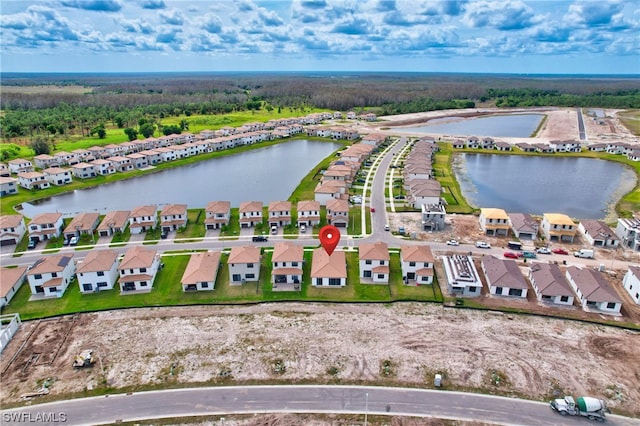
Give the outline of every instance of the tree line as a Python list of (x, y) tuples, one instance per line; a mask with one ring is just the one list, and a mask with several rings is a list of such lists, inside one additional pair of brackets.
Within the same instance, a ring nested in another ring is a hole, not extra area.
[(250, 110), (280, 111), (284, 108), (304, 109), (310, 107), (341, 111), (369, 109), (380, 115), (408, 113), (444, 109), (473, 108), (479, 105), (503, 107), (552, 106), (618, 108), (640, 108), (640, 91), (637, 78), (591, 78), (545, 77), (462, 74), (374, 73), (332, 75), (331, 74), (245, 74), (115, 75), (45, 75), (36, 77), (1, 75), (0, 86), (70, 85), (86, 87), (85, 93), (46, 92), (38, 93), (16, 90), (4, 93), (0, 98), (0, 135), (5, 142), (17, 137), (39, 138), (58, 138), (72, 135), (104, 137), (106, 125), (121, 128), (130, 139), (148, 133), (151, 125), (157, 127), (163, 132), (179, 132), (188, 127), (188, 120), (183, 120), (180, 125), (162, 128), (161, 119), (171, 116), (211, 115)]

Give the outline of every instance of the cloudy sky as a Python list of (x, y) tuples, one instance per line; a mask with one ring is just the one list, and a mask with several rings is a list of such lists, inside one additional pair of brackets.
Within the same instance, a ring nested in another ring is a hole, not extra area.
[(0, 4), (0, 63), (2, 72), (150, 72), (173, 71), (384, 71), (603, 74), (640, 74), (640, 2), (636, 0), (469, 0), (447, 1), (425, 0), (62, 0), (22, 1), (2, 0)]

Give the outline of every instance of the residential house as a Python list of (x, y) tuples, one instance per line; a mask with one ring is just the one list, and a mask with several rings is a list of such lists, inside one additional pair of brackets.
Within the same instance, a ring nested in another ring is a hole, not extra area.
[(549, 146), (556, 152), (581, 152), (581, 146), (580, 142), (572, 140), (559, 141), (555, 140), (549, 142)]
[(51, 167), (42, 171), (47, 181), (54, 185), (59, 186), (68, 184), (72, 182), (72, 174), (70, 170), (57, 167)]
[(468, 138), (467, 137), (466, 144), (467, 148), (471, 148), (476, 149), (480, 148), (480, 141), (478, 137), (472, 136)]
[(298, 202), (297, 207), (297, 225), (300, 226), (304, 225), (308, 227), (312, 227), (320, 224), (320, 203), (316, 201), (312, 200), (304, 200)]
[(505, 210), (497, 208), (482, 208), (479, 218), (480, 227), (485, 234), (493, 236), (507, 236), (510, 228), (509, 221), (509, 217)]
[(24, 217), (18, 213), (14, 215), (4, 215), (0, 216), (0, 246), (13, 245), (17, 245), (23, 237), (26, 232), (26, 227)]
[(164, 207), (160, 213), (160, 225), (163, 232), (168, 232), (177, 230), (177, 229), (186, 227), (188, 219), (187, 214), (187, 204), (169, 204)]
[(217, 251), (200, 252), (192, 254), (181, 279), (181, 284), (184, 292), (189, 291), (214, 290), (220, 262), (221, 252)]
[(269, 221), (269, 226), (271, 227), (275, 226), (277, 227), (289, 225), (292, 223), (291, 210), (291, 202), (287, 201), (274, 201), (269, 203), (268, 209)]
[(421, 209), (421, 222), (422, 230), (430, 232), (435, 231), (443, 230), (445, 226), (445, 222), (446, 212), (444, 204), (422, 204)]
[(518, 143), (517, 142), (516, 147), (520, 148), (523, 152), (536, 152), (536, 146), (535, 146), (531, 144), (522, 142), (523, 143)]
[(36, 216), (32, 219), (28, 226), (29, 239), (32, 240), (43, 241), (60, 236), (63, 228), (63, 219), (61, 213), (44, 213)]
[(160, 266), (160, 258), (157, 251), (144, 248), (143, 246), (136, 246), (127, 250), (118, 268), (120, 289), (122, 293), (133, 291), (150, 291), (153, 285), (153, 282)]
[(318, 202), (322, 205), (326, 205), (330, 200), (335, 199), (341, 199), (347, 196), (348, 190), (346, 182), (338, 180), (328, 180), (317, 183), (318, 184), (314, 190), (314, 200)]
[(619, 314), (622, 304), (615, 291), (604, 278), (601, 272), (587, 268), (583, 269), (573, 266), (569, 266), (566, 270), (566, 277), (577, 296), (584, 310), (594, 310), (601, 313), (614, 314)]
[(29, 267), (25, 266), (19, 266), (14, 268), (0, 267), (0, 308), (7, 306), (15, 294), (20, 288), (25, 281), (26, 273)]
[(570, 306), (572, 305), (575, 297), (571, 287), (557, 264), (551, 263), (541, 263), (537, 262), (529, 267), (529, 278), (535, 293), (538, 301)]
[(595, 144), (590, 144), (586, 147), (589, 151), (598, 152), (602, 152), (606, 151), (607, 144), (605, 143), (593, 143)]
[(361, 244), (359, 247), (359, 265), (360, 277), (362, 282), (370, 282), (384, 284), (388, 284), (390, 271), (390, 258), (388, 246), (385, 242), (379, 241), (371, 244)]
[(495, 145), (495, 149), (499, 151), (510, 151), (512, 150), (512, 146), (510, 143), (506, 142), (496, 142)]
[(27, 172), (32, 172), (34, 171), (32, 162), (21, 158), (19, 158), (8, 161), (8, 167), (11, 173), (16, 174)]
[(582, 219), (578, 226), (578, 230), (592, 246), (610, 248), (615, 248), (619, 246), (620, 241), (613, 230), (605, 223), (603, 221), (590, 219)]
[(528, 239), (535, 240), (537, 237), (539, 226), (538, 222), (530, 214), (522, 213), (509, 213), (509, 224), (515, 237), (519, 239)]
[(149, 205), (145, 206), (140, 206), (133, 209), (130, 214), (128, 220), (129, 220), (130, 232), (133, 234), (140, 234), (140, 233), (155, 229), (157, 222), (157, 206), (153, 205)]
[(6, 163), (0, 163), (0, 177), (10, 177), (11, 175), (11, 173)]
[(631, 265), (628, 270), (624, 277), (622, 282), (624, 288), (629, 294), (636, 304), (640, 304), (640, 266)]
[(544, 213), (541, 223), (541, 230), (548, 242), (549, 241), (557, 241), (561, 242), (565, 241), (572, 242), (576, 234), (577, 228), (571, 218), (564, 214), (554, 213)]
[(74, 217), (64, 230), (64, 236), (66, 240), (74, 236), (79, 237), (82, 235), (93, 235), (100, 222), (100, 213), (90, 212), (88, 213), (81, 213)]
[(300, 290), (303, 277), (304, 251), (302, 246), (292, 244), (290, 243), (280, 242), (275, 244), (272, 256), (272, 274), (271, 278), (272, 286), (274, 291), (283, 291)]
[(92, 250), (87, 255), (77, 266), (77, 276), (79, 287), (81, 293), (91, 293), (103, 290), (112, 290), (119, 276), (118, 267), (118, 253), (110, 250)]
[(117, 233), (121, 233), (125, 232), (126, 228), (129, 223), (129, 219), (130, 211), (108, 211), (97, 228), (98, 236), (103, 237), (111, 236)]
[(486, 255), (482, 257), (481, 265), (491, 294), (496, 295), (519, 297), (525, 299), (527, 298), (528, 285), (517, 264), (514, 260), (504, 259), (499, 259), (493, 256)]
[(347, 200), (339, 199), (332, 199), (327, 202), (326, 209), (326, 219), (328, 223), (338, 228), (347, 228), (349, 221), (349, 204)]
[(620, 238), (622, 246), (636, 251), (640, 251), (640, 216), (632, 218), (620, 218), (617, 220), (616, 235)]
[(18, 184), (18, 179), (10, 177), (0, 177), (0, 197), (2, 197), (18, 193), (17, 182)]
[(481, 295), (482, 285), (478, 272), (471, 256), (459, 255), (443, 256), (443, 264), (445, 271), (448, 292), (452, 295), (458, 297), (476, 297)]
[(324, 248), (320, 247), (313, 250), (312, 257), (311, 274), (311, 282), (313, 287), (340, 288), (346, 286), (347, 274), (346, 257), (345, 252), (336, 250), (329, 256)]
[(256, 201), (252, 201), (248, 202), (242, 202), (239, 207), (239, 221), (241, 228), (253, 227), (258, 224), (262, 223), (263, 219), (263, 206), (262, 202)]
[(125, 158), (128, 158), (131, 162), (132, 166), (136, 169), (140, 169), (148, 167), (149, 163), (146, 155), (141, 153), (132, 153), (125, 156)]
[(434, 257), (429, 246), (425, 245), (414, 245), (410, 246), (401, 246), (400, 258), (401, 266), (403, 280), (405, 284), (413, 284), (417, 285), (426, 284), (433, 284), (434, 274)]
[(39, 172), (22, 172), (17, 175), (18, 177), (18, 185), (26, 189), (45, 189), (50, 187), (50, 182), (46, 179), (44, 174)]
[(215, 229), (219, 229), (223, 226), (228, 226), (230, 218), (230, 201), (214, 201), (208, 203), (206, 207), (205, 212), (206, 216), (204, 222), (207, 230)]
[(94, 166), (96, 165), (84, 162), (79, 162), (81, 163), (74, 164), (71, 168), (73, 176), (80, 178), (91, 178), (97, 176), (97, 173)]
[(231, 249), (227, 262), (229, 270), (230, 284), (233, 285), (240, 285), (246, 282), (254, 282), (259, 280), (261, 263), (260, 247), (248, 246), (236, 246)]
[(72, 255), (64, 255), (57, 254), (44, 257), (36, 261), (28, 271), (27, 276), (32, 294), (47, 297), (54, 296), (59, 298), (63, 295), (68, 285), (73, 279), (76, 270)]
[(104, 159), (99, 158), (91, 162), (97, 174), (102, 175), (108, 175), (116, 173), (116, 169), (113, 164), (110, 160)]
[(120, 172), (124, 172), (129, 171), (135, 169), (130, 159), (126, 157), (118, 156), (113, 156), (106, 159), (111, 162), (116, 171)]
[(407, 193), (407, 202), (414, 208), (421, 208), (421, 206), (425, 204), (430, 205), (434, 205), (441, 204), (442, 187), (439, 181), (432, 179), (421, 179), (419, 180), (411, 181), (411, 184)]
[(373, 134), (364, 135), (360, 143), (375, 146), (373, 147), (377, 147), (379, 146), (385, 142), (387, 138), (387, 136), (383, 134), (371, 133)]

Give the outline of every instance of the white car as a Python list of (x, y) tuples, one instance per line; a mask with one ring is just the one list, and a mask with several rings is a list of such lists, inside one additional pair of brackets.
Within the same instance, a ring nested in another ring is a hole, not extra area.
[(477, 248), (490, 249), (491, 247), (487, 242), (481, 241), (479, 241), (475, 244)]
[(384, 230), (387, 231), (391, 230), (390, 229), (390, 226), (387, 224), (384, 225)]
[(536, 250), (536, 252), (539, 254), (550, 254), (552, 253), (550, 249), (546, 247), (541, 247)]
[(301, 233), (305, 233), (306, 231), (306, 225), (302, 224), (300, 227), (300, 231)]
[(449, 240), (445, 243), (448, 245), (454, 246), (458, 246), (459, 244), (459, 242), (457, 240), (453, 239)]

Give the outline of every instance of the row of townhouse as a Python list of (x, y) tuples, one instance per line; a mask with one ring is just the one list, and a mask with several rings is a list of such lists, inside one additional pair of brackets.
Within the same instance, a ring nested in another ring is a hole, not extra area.
[(326, 205), (330, 200), (335, 199), (348, 200), (348, 193), (354, 178), (358, 171), (376, 148), (373, 141), (378, 141), (377, 137), (370, 140), (370, 143), (359, 143), (349, 146), (339, 153), (341, 159), (333, 162), (323, 173), (323, 176), (314, 190), (314, 199), (322, 205)]
[(598, 152), (604, 152), (612, 154), (625, 155), (630, 161), (640, 161), (640, 145), (623, 142), (609, 142), (607, 143), (596, 143), (588, 145), (587, 148), (589, 151)]
[[(550, 153), (565, 152), (580, 152), (582, 149), (582, 145), (579, 141), (571, 140), (552, 140), (547, 143), (530, 143), (522, 142), (514, 145), (526, 152)], [(471, 136), (465, 140), (454, 140), (452, 143), (453, 148), (491, 149), (501, 151), (512, 151), (512, 144), (502, 141), (497, 141), (490, 137), (479, 138), (474, 136)]]
[[(535, 239), (540, 231), (548, 241), (565, 241), (572, 242), (578, 231), (587, 242), (594, 247), (613, 248), (620, 246), (622, 239), (628, 243), (630, 239), (626, 235), (631, 232), (624, 232), (625, 226), (632, 221), (622, 219), (618, 220), (620, 231), (613, 231), (607, 224), (600, 220), (588, 219), (583, 219), (576, 225), (572, 219), (566, 215), (557, 213), (544, 213), (540, 223), (529, 214), (519, 213), (507, 213), (504, 209), (494, 208), (482, 208), (479, 217), (479, 224), (484, 233), (493, 236), (507, 236), (511, 232), (516, 238), (525, 239)], [(625, 234), (621, 239), (619, 234)]]
[(4, 306), (8, 303), (26, 279), (34, 299), (54, 297), (61, 298), (72, 281), (77, 278), (80, 293), (90, 293), (113, 289), (117, 283), (122, 293), (137, 291), (150, 291), (161, 264), (158, 252), (139, 246), (127, 250), (121, 260), (117, 252), (110, 250), (91, 250), (83, 260), (74, 261), (72, 254), (56, 254), (40, 258), (29, 267), (7, 268), (1, 268), (2, 283), (0, 303)]
[[(593, 269), (568, 266), (563, 274), (559, 264), (534, 262), (528, 269), (529, 286), (516, 261), (484, 255), (480, 261), (481, 270), (488, 287), (488, 293), (493, 296), (511, 297), (526, 300), (532, 288), (538, 301), (550, 304), (572, 306), (576, 300), (584, 310), (610, 314), (619, 314), (622, 306), (622, 302), (613, 288), (604, 278), (602, 273)], [(482, 295), (483, 281), (472, 257), (464, 255), (443, 256), (443, 264), (449, 293), (458, 297), (476, 297)], [(639, 292), (640, 288), (636, 285), (632, 291)]]

